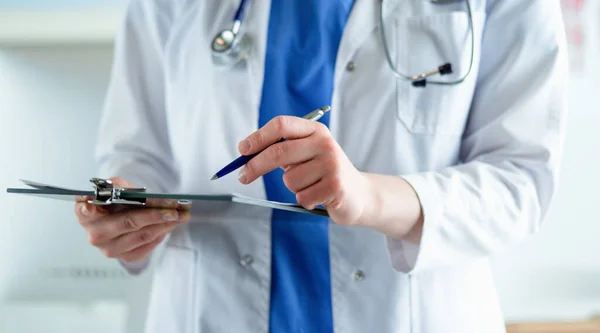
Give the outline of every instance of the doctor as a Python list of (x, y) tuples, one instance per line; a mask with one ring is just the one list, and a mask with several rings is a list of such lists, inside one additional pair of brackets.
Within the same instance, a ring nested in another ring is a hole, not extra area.
[[(299, 203), (308, 208), (325, 205), (331, 219), (281, 211), (254, 211), (247, 207), (189, 213), (166, 210), (131, 210), (116, 212), (89, 205), (76, 205), (76, 213), (91, 242), (109, 257), (119, 259), (132, 274), (139, 274), (156, 258), (147, 325), (148, 332), (304, 332), (503, 333), (503, 316), (496, 296), (488, 258), (538, 230), (556, 187), (566, 116), (567, 67), (565, 39), (558, 1), (482, 0), (433, 1), (421, 0), (256, 1), (240, 5), (240, 1), (131, 0), (116, 42), (114, 66), (101, 125), (97, 150), (103, 177), (112, 177), (121, 186), (145, 186), (154, 191), (198, 193), (238, 193), (264, 199)], [(235, 174), (211, 182), (213, 174), (238, 156), (265, 150)], [(301, 119), (304, 114), (328, 104), (332, 110), (317, 122)], [(222, 55), (235, 33), (238, 48), (232, 54)]]

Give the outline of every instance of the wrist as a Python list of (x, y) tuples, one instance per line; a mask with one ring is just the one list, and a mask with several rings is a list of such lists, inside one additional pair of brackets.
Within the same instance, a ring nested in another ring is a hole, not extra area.
[(419, 243), (421, 232), (423, 225), (423, 216), (420, 202), (416, 193), (410, 184), (400, 177), (371, 174), (362, 173), (366, 181), (363, 212), (358, 222), (358, 225), (368, 227), (383, 233), (391, 238), (402, 239), (414, 243)]
[(375, 228), (376, 224), (374, 221), (381, 220), (377, 213), (381, 212), (382, 199), (381, 196), (381, 190), (369, 175), (361, 172), (362, 177), (363, 176), (365, 185), (363, 191), (363, 207), (362, 212), (356, 224), (364, 227)]

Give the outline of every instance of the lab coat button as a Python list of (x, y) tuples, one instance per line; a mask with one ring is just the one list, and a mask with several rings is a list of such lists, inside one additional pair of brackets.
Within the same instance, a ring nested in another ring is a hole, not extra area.
[(252, 264), (253, 262), (253, 257), (250, 255), (246, 255), (240, 260), (240, 264), (243, 266), (248, 266)]
[(360, 281), (364, 279), (365, 275), (363, 271), (359, 270), (355, 272), (354, 271), (353, 277), (355, 281)]
[(350, 61), (347, 65), (346, 67), (347, 71), (351, 71), (350, 72), (354, 71), (356, 67), (354, 62)]

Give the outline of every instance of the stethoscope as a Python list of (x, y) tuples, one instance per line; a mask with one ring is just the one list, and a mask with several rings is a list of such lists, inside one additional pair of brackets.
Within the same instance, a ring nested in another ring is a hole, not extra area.
[(251, 50), (251, 44), (248, 37), (244, 34), (240, 33), (243, 21), (246, 13), (248, 0), (242, 0), (234, 16), (232, 28), (220, 31), (214, 38), (211, 44), (212, 57), (215, 64), (222, 67), (231, 68), (236, 66), (245, 60), (248, 56)]
[[(252, 46), (248, 37), (241, 32), (243, 22), (248, 5), (248, 0), (242, 0), (234, 16), (232, 27), (221, 31), (214, 38), (212, 42), (211, 47), (213, 61), (216, 65), (229, 68), (234, 67), (245, 61), (250, 53)], [(454, 85), (462, 83), (470, 74), (473, 66), (474, 56), (474, 31), (472, 11), (469, 0), (428, 0), (435, 4), (450, 3), (454, 2), (465, 1), (468, 9), (469, 25), (471, 36), (471, 56), (469, 68), (465, 74), (461, 78), (454, 81), (435, 81), (427, 80), (428, 77), (438, 74), (442, 76), (453, 73), (451, 63), (447, 63), (440, 65), (437, 69), (415, 75), (406, 75), (399, 72), (392, 62), (386, 37), (383, 21), (383, 4), (380, 13), (381, 36), (383, 41), (384, 49), (388, 64), (393, 74), (400, 79), (411, 82), (414, 87), (424, 87), (428, 84), (439, 85)]]

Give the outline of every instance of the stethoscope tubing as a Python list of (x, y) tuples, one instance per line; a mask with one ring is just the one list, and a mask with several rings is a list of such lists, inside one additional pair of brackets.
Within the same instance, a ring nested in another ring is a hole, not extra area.
[[(384, 25), (384, 0), (381, 0), (381, 5), (379, 18), (381, 35), (384, 51), (387, 63), (395, 77), (403, 80), (412, 82), (415, 87), (423, 87), (427, 84), (440, 85), (456, 85), (465, 81), (467, 77), (471, 74), (474, 63), (475, 53), (475, 36), (473, 16), (470, 0), (465, 0), (467, 7), (469, 22), (469, 28), (471, 36), (471, 54), (468, 71), (462, 77), (454, 81), (438, 81), (428, 80), (427, 78), (436, 74), (445, 75), (452, 72), (452, 67), (450, 63), (439, 66), (436, 70), (421, 73), (417, 75), (406, 75), (399, 72), (391, 58)], [(242, 0), (235, 13), (232, 27), (229, 31), (233, 32), (233, 37), (226, 47), (221, 50), (212, 49), (214, 57), (225, 57), (245, 54), (248, 52), (232, 52), (237, 47), (249, 47), (243, 43), (237, 43), (239, 31), (244, 20), (249, 0)], [(223, 62), (226, 63), (235, 64), (244, 59), (240, 58)], [(227, 30), (223, 30), (218, 36), (223, 35)], [(227, 51), (225, 54), (223, 49)]]

